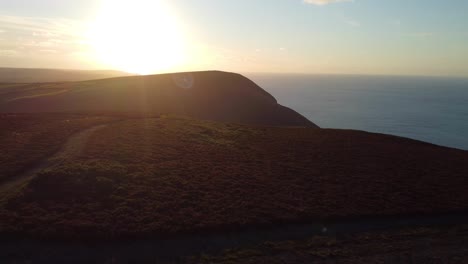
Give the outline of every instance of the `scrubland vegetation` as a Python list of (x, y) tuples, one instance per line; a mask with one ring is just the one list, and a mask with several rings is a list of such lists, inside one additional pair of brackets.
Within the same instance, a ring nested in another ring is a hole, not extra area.
[(404, 264), (417, 263), (468, 263), (468, 226), (428, 228), (419, 228), (380, 232), (342, 235), (337, 237), (316, 236), (308, 239), (272, 242), (266, 242), (258, 246), (226, 250), (220, 255), (209, 255), (205, 254), (187, 259), (186, 263), (269, 263), (273, 264), (280, 263), (343, 263), (347, 264), (388, 263), (400, 263)]
[[(82, 154), (71, 163), (42, 171), (19, 193), (8, 201), (0, 214), (0, 232), (49, 237), (90, 238), (142, 237), (209, 231), (223, 231), (255, 226), (266, 226), (284, 223), (306, 222), (316, 219), (328, 219), (352, 217), (451, 212), (466, 210), (468, 195), (464, 187), (468, 185), (468, 153), (402, 138), (352, 131), (298, 128), (257, 127), (164, 116), (160, 118), (134, 119), (111, 124), (97, 131), (90, 137)], [(73, 132), (58, 125), (65, 121), (52, 119), (59, 123), (47, 129), (54, 141), (66, 131)], [(29, 121), (41, 128), (48, 122)], [(90, 124), (83, 119), (77, 124)], [(34, 126), (22, 124), (29, 129)], [(104, 121), (98, 118), (93, 123)], [(17, 147), (23, 151), (29, 148)]]
[(76, 132), (95, 125), (110, 122), (112, 118), (81, 115), (35, 114), (0, 114), (0, 144), (1, 148), (0, 155), (0, 182), (7, 180), (12, 177), (29, 168), (42, 159), (56, 152), (69, 136)]

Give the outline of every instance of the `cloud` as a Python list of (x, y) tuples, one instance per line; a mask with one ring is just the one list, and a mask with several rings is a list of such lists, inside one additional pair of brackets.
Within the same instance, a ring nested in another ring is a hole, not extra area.
[(82, 44), (80, 44), (84, 38), (85, 26), (83, 22), (66, 19), (58, 19), (34, 17), (12, 16), (0, 15), (0, 22), (2, 35), (3, 39), (0, 43), (0, 56), (18, 56), (22, 55), (29, 56), (35, 56), (46, 51), (50, 52), (52, 49), (56, 54), (65, 55), (82, 48)]
[(45, 53), (54, 54), (59, 53), (55, 50), (51, 49), (43, 49), (39, 50), (40, 52)]
[(332, 3), (347, 2), (352, 2), (355, 0), (302, 0), (305, 2), (303, 3), (318, 5), (327, 5)]
[(58, 36), (56, 35), (76, 36), (80, 33), (77, 32), (82, 32), (83, 27), (82, 23), (73, 20), (65, 19), (40, 18), (36, 17), (8, 16), (4, 15), (0, 15), (0, 25), (2, 25), (2, 31), (7, 30), (11, 32), (27, 32), (32, 34), (36, 36)]
[(349, 25), (349, 26), (356, 27), (360, 27), (361, 25), (362, 24), (358, 21), (353, 19), (348, 19), (344, 21), (346, 22), (345, 23)]
[(391, 20), (387, 23), (393, 26), (401, 26), (402, 24), (401, 20), (399, 19), (393, 19)]
[(0, 57), (13, 57), (19, 54), (18, 53), (16, 50), (10, 49), (8, 50), (4, 49), (0, 49)]
[(362, 25), (360, 21), (354, 18), (345, 16), (346, 15), (339, 15), (338, 17), (347, 25), (351, 27), (360, 27)]
[(410, 37), (421, 38), (426, 38), (433, 37), (435, 34), (432, 32), (414, 32), (416, 33), (405, 34)]

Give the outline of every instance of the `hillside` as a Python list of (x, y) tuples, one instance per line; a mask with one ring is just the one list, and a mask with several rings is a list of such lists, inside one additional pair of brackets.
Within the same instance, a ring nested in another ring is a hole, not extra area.
[[(468, 218), (468, 152), (399, 137), (351, 130), (321, 129), (299, 114), (277, 103), (276, 99), (247, 78), (237, 74), (221, 72), (194, 72), (146, 76), (136, 76), (73, 82), (0, 84), (0, 244), (0, 263), (29, 263), (36, 259), (57, 259), (47, 263), (150, 263), (169, 256), (172, 263), (242, 263), (246, 261), (273, 263), (279, 259), (294, 263), (336, 260), (351, 263), (366, 263), (396, 258), (411, 249), (410, 260), (432, 260), (441, 257), (467, 260), (467, 251), (462, 249), (467, 244), (466, 222)], [(427, 240), (435, 247), (426, 250)]]
[(196, 118), (220, 121), (262, 125), (285, 126), (301, 126), (318, 127), (296, 112), (277, 103), (276, 99), (250, 80), (238, 74), (219, 72), (194, 72), (192, 73), (164, 74), (160, 75), (124, 77), (80, 82), (60, 83), (16, 84), (5, 84), (0, 87), (0, 112), (47, 113), (61, 112), (78, 113), (122, 114), (138, 116), (147, 116), (163, 114), (173, 114), (188, 115)]
[(51, 69), (43, 69), (21, 68), (8, 68), (0, 67), (0, 83), (27, 83), (50, 82), (82, 81), (123, 76), (128, 76), (129, 74), (124, 72), (108, 70), (73, 70)]
[[(0, 232), (43, 237), (88, 237), (96, 238), (128, 236), (158, 236), (164, 234), (237, 230), (253, 226), (262, 226), (323, 220), (462, 212), (467, 209), (468, 197), (466, 190), (468, 183), (468, 152), (446, 148), (403, 138), (355, 131), (303, 128), (253, 127), (171, 117), (129, 119), (111, 123), (95, 131), (83, 145), (81, 153), (69, 157), (62, 162), (43, 170), (23, 188), (5, 198), (4, 209), (0, 211)], [(33, 149), (34, 142), (24, 147)]]
[(114, 119), (107, 117), (92, 116), (72, 115), (38, 115), (4, 114), (0, 114), (0, 145), (2, 148), (0, 152), (0, 184), (8, 179), (17, 175), (38, 163), (41, 159), (50, 155), (59, 149), (66, 139), (75, 133), (82, 130), (96, 125), (108, 123)]

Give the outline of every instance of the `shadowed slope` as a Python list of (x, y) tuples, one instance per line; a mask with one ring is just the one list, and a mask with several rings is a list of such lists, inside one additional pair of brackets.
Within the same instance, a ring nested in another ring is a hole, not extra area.
[(82, 154), (62, 166), (45, 170), (36, 177), (19, 194), (8, 201), (5, 210), (0, 210), (0, 232), (15, 232), (35, 235), (71, 237), (154, 236), (171, 233), (189, 233), (197, 231), (224, 231), (252, 226), (264, 227), (282, 223), (311, 222), (323, 219), (339, 219), (434, 214), (466, 211), (468, 202), (468, 152), (446, 148), (404, 138), (354, 131), (304, 128), (256, 127), (174, 118), (130, 120), (112, 124), (92, 134)]
[(73, 134), (93, 126), (108, 123), (115, 120), (113, 118), (96, 116), (78, 115), (70, 115), (62, 114), (58, 115), (40, 114), (0, 114), (0, 185), (5, 181), (7, 181), (24, 172), (38, 165), (38, 162), (58, 151), (67, 138)]
[(62, 146), (62, 149), (53, 155), (27, 170), (8, 181), (0, 182), (0, 197), (15, 191), (30, 180), (38, 173), (44, 169), (49, 168), (70, 162), (82, 152), (87, 140), (92, 133), (99, 129), (100, 129), (106, 126), (102, 123), (101, 125), (97, 125), (79, 132), (72, 136), (68, 138), (67, 142)]
[(184, 73), (126, 77), (71, 83), (55, 83), (8, 86), (0, 89), (0, 112), (44, 112), (109, 113), (144, 115), (150, 115), (162, 113), (183, 114), (202, 119), (263, 125), (284, 126), (299, 126), (318, 127), (296, 112), (277, 103), (276, 99), (250, 80), (238, 74), (221, 72), (194, 72)]

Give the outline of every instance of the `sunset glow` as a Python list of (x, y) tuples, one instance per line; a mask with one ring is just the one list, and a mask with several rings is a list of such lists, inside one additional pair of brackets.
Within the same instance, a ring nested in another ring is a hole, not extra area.
[(179, 26), (175, 18), (167, 7), (161, 1), (147, 0), (104, 0), (95, 21), (91, 23), (91, 28), (89, 32), (89, 41), (93, 49), (94, 55), (97, 62), (109, 67), (132, 73), (143, 74), (155, 73), (173, 70), (185, 61), (184, 40)]
[(311, 0), (257, 1), (246, 0), (230, 1), (200, 0), (89, 0), (71, 1), (49, 0), (3, 0), (0, 11), (0, 67), (116, 70), (144, 74), (186, 71), (219, 70), (246, 73), (283, 73), (379, 75), (468, 76), (468, 36), (466, 32), (468, 1), (457, 1), (451, 4), (443, 1), (432, 1), (425, 7), (418, 1)]

